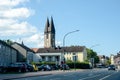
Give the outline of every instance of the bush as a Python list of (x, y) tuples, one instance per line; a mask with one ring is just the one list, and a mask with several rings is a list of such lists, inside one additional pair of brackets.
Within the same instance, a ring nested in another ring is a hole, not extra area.
[(85, 62), (69, 62), (71, 63), (65, 63), (69, 65), (68, 66), (71, 68), (82, 69), (90, 69), (90, 67), (89, 63)]
[(42, 65), (43, 64), (54, 65), (55, 65), (55, 62), (40, 62), (36, 63), (32, 63), (38, 66)]

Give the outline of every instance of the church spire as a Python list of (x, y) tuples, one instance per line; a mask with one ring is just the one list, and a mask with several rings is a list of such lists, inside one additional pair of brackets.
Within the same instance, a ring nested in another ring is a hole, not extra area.
[(55, 29), (53, 19), (51, 15), (51, 20), (50, 25), (51, 31), (50, 29), (51, 33), (55, 34)]
[(55, 29), (53, 19), (51, 16), (51, 20), (49, 24), (49, 19), (47, 17), (47, 21), (45, 26), (44, 37), (44, 47), (46, 48), (55, 47)]
[(45, 27), (45, 31), (43, 32), (47, 33), (48, 31), (49, 24), (49, 20), (48, 17), (46, 23)]

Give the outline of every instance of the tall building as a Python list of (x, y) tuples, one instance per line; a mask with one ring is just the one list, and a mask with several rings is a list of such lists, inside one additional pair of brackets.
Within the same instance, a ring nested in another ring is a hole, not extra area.
[(49, 21), (48, 17), (47, 19), (44, 32), (44, 48), (33, 48), (31, 49), (35, 52), (34, 61), (37, 62), (44, 61), (51, 62), (55, 62), (57, 64), (61, 64), (65, 61), (69, 60), (83, 62), (87, 59), (87, 54), (86, 47), (84, 46), (77, 46), (63, 47), (59, 47), (61, 46), (56, 47), (55, 42), (55, 30), (53, 18), (51, 16), (51, 21)]
[(53, 19), (51, 16), (51, 20), (50, 23), (48, 17), (47, 19), (44, 32), (44, 48), (51, 48), (55, 47), (55, 29)]

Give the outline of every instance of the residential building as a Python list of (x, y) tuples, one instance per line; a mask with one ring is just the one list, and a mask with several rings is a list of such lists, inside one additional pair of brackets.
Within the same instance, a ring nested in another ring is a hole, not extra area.
[(110, 59), (111, 60), (111, 64), (115, 64), (114, 60), (114, 56), (115, 55), (111, 54)]
[(99, 58), (99, 64), (106, 66), (108, 65), (107, 61), (109, 60), (109, 57), (104, 55), (100, 55), (98, 56)]
[(55, 28), (53, 19), (51, 16), (51, 20), (50, 23), (48, 17), (47, 19), (44, 32), (44, 48), (33, 48), (33, 49), (35, 53), (34, 60), (35, 62), (44, 61), (52, 61), (57, 63), (58, 64), (62, 63), (60, 62), (65, 62), (67, 60), (73, 60), (71, 61), (76, 60), (76, 61), (85, 62), (83, 61), (87, 60), (87, 54), (85, 46), (78, 46), (62, 47), (56, 47), (55, 42)]
[(118, 53), (116, 54), (118, 55), (114, 55), (114, 65), (116, 65), (120, 70), (120, 52)]
[(38, 56), (35, 57), (35, 61), (39, 62), (40, 61), (55, 62), (57, 63), (55, 64), (61, 64), (61, 61), (62, 63), (65, 59), (65, 61), (69, 60), (74, 61), (85, 62), (83, 61), (87, 60), (87, 56), (86, 47), (84, 46), (73, 46), (69, 47), (65, 47), (53, 48), (37, 48), (39, 49), (33, 48), (33, 50), (34, 50), (36, 55)]
[(29, 48), (22, 43), (22, 44), (15, 42), (12, 44), (12, 48), (13, 46), (17, 51), (18, 49), (19, 54), (17, 56), (17, 62), (23, 62), (27, 61), (29, 63), (33, 61), (34, 51)]
[(1, 40), (0, 41), (0, 66), (4, 66), (2, 67), (10, 65), (12, 63), (13, 63), (17, 62), (17, 58), (16, 58), (18, 51), (9, 45), (5, 42)]

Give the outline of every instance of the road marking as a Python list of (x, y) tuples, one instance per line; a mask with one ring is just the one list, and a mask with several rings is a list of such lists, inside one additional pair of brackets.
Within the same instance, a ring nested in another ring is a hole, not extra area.
[(112, 75), (108, 75), (98, 80), (104, 80), (104, 79), (109, 77), (110, 76)]
[(99, 76), (100, 76), (100, 74), (95, 76), (90, 77), (86, 77), (78, 80), (83, 80), (96, 77)]
[(109, 77), (114, 74), (119, 73), (117, 72), (119, 71), (115, 72), (104, 77), (98, 80), (103, 80)]
[(49, 79), (52, 80), (61, 80), (61, 78), (55, 78), (53, 79)]

